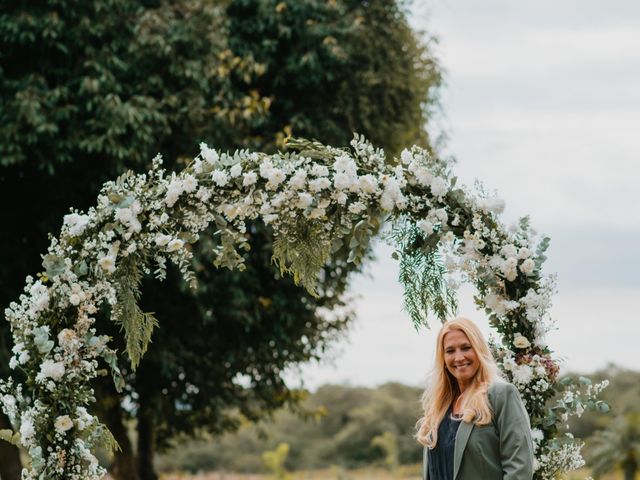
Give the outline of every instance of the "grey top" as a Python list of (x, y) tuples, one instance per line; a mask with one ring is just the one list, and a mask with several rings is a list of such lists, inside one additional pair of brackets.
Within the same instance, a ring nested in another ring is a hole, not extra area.
[(428, 451), (429, 459), (428, 464), (429, 480), (453, 480), (454, 470), (454, 456), (455, 440), (460, 421), (452, 416), (452, 409), (450, 406), (438, 428), (438, 438), (436, 446), (432, 449)]

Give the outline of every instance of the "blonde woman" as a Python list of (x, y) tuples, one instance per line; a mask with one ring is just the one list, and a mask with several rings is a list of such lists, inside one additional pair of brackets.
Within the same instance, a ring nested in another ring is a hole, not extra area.
[(423, 480), (531, 480), (533, 475), (533, 449), (529, 419), (518, 392), (513, 385), (502, 380), (488, 346), (476, 324), (467, 318), (459, 317), (444, 324), (437, 337), (436, 362), (430, 384), (423, 395), (424, 415), (418, 422), (417, 440), (424, 446)]

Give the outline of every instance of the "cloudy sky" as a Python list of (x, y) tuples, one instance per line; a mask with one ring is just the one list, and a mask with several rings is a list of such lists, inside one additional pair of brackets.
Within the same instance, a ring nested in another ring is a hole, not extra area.
[[(507, 201), (506, 222), (530, 213), (534, 227), (552, 238), (545, 272), (558, 274), (558, 290), (551, 313), (559, 328), (550, 335), (549, 345), (564, 359), (564, 370), (588, 372), (611, 363), (640, 370), (640, 315), (636, 303), (640, 298), (640, 218), (637, 183), (640, 177), (640, 2), (633, 0), (603, 2), (591, 0), (516, 2), (509, 0), (433, 0), (415, 3), (411, 21), (415, 27), (438, 36), (437, 55), (446, 72), (446, 85), (442, 92), (443, 116), (432, 126), (448, 134), (447, 152), (457, 158), (456, 173), (467, 186), (477, 178)], [(327, 381), (360, 385), (376, 385), (390, 380), (420, 385), (432, 362), (434, 333), (425, 329), (416, 332), (402, 308), (402, 291), (397, 281), (397, 266), (388, 247), (381, 243), (376, 246), (377, 260), (352, 285), (358, 317), (349, 336), (333, 353), (334, 361), (305, 367), (302, 372), (306, 385), (312, 388)], [(460, 313), (480, 320), (487, 335), (491, 332), (483, 316), (474, 310), (471, 288), (460, 290)]]

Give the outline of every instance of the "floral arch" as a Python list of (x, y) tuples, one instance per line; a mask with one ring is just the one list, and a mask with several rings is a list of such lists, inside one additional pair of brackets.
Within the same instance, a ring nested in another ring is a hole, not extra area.
[(592, 386), (588, 380), (557, 382), (559, 365), (544, 339), (550, 325), (548, 311), (554, 288), (553, 278), (541, 275), (548, 238), (537, 239), (525, 217), (515, 227), (506, 228), (498, 218), (505, 205), (499, 199), (457, 186), (450, 164), (417, 147), (404, 151), (395, 167), (387, 163), (384, 153), (356, 135), (349, 149), (338, 149), (303, 140), (290, 142), (291, 153), (270, 155), (245, 151), (223, 154), (202, 144), (200, 154), (180, 173), (166, 173), (159, 155), (148, 174), (128, 173), (104, 185), (94, 208), (66, 215), (60, 235), (52, 239), (38, 279), (27, 277), (24, 294), (5, 311), (15, 340), (10, 367), (22, 369), (26, 378), (25, 385), (7, 381), (0, 383), (0, 402), (16, 431), (1, 431), (0, 437), (24, 447), (32, 460), (23, 473), (23, 479), (97, 480), (105, 474), (92, 452), (98, 445), (116, 446), (111, 434), (88, 409), (95, 400), (89, 381), (97, 376), (99, 360), (108, 363), (117, 389), (124, 385), (108, 337), (95, 332), (93, 315), (102, 307), (109, 306), (112, 320), (123, 326), (131, 366), (137, 366), (158, 323), (153, 315), (141, 311), (137, 304), (139, 282), (144, 273), (164, 279), (167, 261), (175, 262), (187, 282), (194, 282), (189, 244), (196, 242), (200, 233), (212, 223), (217, 227), (216, 267), (243, 269), (242, 249), (248, 248), (245, 221), (260, 219), (274, 231), (273, 258), (278, 267), (313, 294), (317, 274), (333, 252), (346, 248), (350, 261), (361, 262), (370, 240), (386, 220), (393, 225), (388, 239), (395, 245), (405, 292), (405, 306), (416, 325), (426, 325), (426, 312), (431, 311), (443, 320), (455, 306), (455, 285), (462, 280), (477, 286), (476, 303), (485, 310), (501, 341), (492, 346), (503, 371), (520, 391), (530, 415), (536, 451), (536, 479), (551, 479), (557, 472), (581, 466), (580, 444), (558, 433), (569, 414), (580, 413), (586, 408), (607, 408), (596, 396), (603, 385)]

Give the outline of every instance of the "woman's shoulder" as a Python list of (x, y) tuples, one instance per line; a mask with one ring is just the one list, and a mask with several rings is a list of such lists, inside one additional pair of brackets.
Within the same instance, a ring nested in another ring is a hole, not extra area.
[(500, 402), (507, 398), (511, 398), (513, 396), (519, 396), (519, 392), (515, 386), (515, 385), (504, 380), (500, 379), (493, 382), (489, 385), (488, 392), (489, 399), (492, 403), (495, 402)]

